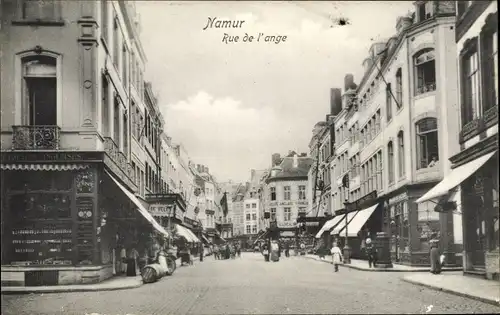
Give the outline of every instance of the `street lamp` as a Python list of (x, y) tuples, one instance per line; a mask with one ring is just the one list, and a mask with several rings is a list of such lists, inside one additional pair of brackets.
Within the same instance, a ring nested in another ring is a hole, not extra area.
[(349, 204), (348, 199), (347, 197), (344, 202), (345, 216), (345, 236), (344, 255), (344, 263), (346, 264), (350, 264), (351, 262), (350, 257), (351, 253), (351, 249), (348, 244), (348, 220), (347, 205)]

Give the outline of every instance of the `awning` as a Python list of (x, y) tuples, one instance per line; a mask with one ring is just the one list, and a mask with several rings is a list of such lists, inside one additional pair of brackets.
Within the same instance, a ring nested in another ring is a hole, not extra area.
[(380, 204), (376, 204), (366, 209), (358, 211), (358, 213), (352, 220), (348, 225), (348, 237), (356, 237), (358, 233), (373, 213), (378, 206)]
[(330, 234), (331, 235), (336, 235), (338, 234), (345, 228), (346, 224), (346, 220), (348, 225), (352, 220), (354, 217), (359, 211), (354, 211), (356, 212), (351, 212), (346, 215), (347, 216), (347, 220), (344, 215), (344, 219), (340, 221), (340, 223), (334, 228)]
[(188, 233), (190, 234), (191, 238), (193, 241), (193, 242), (197, 243), (201, 243), (200, 239), (189, 229), (187, 229)]
[(193, 238), (189, 230), (183, 226), (179, 224), (175, 224), (177, 234), (183, 237), (188, 241), (186, 242), (197, 242)]
[(444, 179), (416, 201), (416, 203), (420, 203), (445, 195), (452, 189), (456, 187), (475, 172), (491, 158), (496, 152), (491, 152), (472, 161), (468, 163), (458, 167), (452, 170)]
[(321, 229), (316, 235), (316, 238), (320, 238), (325, 231), (328, 231), (337, 225), (345, 216), (346, 215), (339, 215), (337, 216), (336, 216), (332, 219), (326, 222)]
[(89, 168), (89, 165), (85, 164), (61, 164), (57, 163), (51, 164), (38, 164), (32, 163), (26, 164), (22, 164), (1, 164), (0, 167), (1, 170), (17, 170), (24, 171), (22, 170), (29, 171), (68, 171), (81, 170)]
[(211, 243), (206, 236), (202, 234), (202, 240), (204, 240), (206, 244), (210, 244)]
[(168, 237), (169, 233), (159, 224), (142, 204), (134, 194), (130, 192), (114, 178), (114, 176), (110, 174), (106, 169), (105, 171), (109, 176), (116, 184), (125, 194), (136, 206), (143, 217), (149, 222), (150, 222), (157, 231)]

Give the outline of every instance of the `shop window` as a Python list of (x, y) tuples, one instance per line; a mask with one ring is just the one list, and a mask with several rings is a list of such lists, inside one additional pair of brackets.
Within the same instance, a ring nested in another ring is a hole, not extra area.
[(291, 195), (290, 186), (284, 186), (284, 200), (289, 200), (291, 199)]
[(427, 48), (418, 53), (414, 58), (414, 62), (416, 78), (415, 79), (415, 95), (418, 95), (436, 90), (436, 80), (435, 57), (435, 51), (431, 48)]
[(428, 168), (435, 167), (439, 160), (438, 136), (437, 125), (437, 118), (424, 118), (416, 123), (417, 137), (417, 169)]
[(26, 20), (45, 21), (56, 21), (61, 20), (61, 6), (62, 2), (55, 0), (46, 0), (42, 1), (36, 0), (22, 0), (22, 18)]
[(284, 221), (291, 221), (291, 208), (286, 207), (285, 209), (284, 207)]
[(397, 134), (398, 144), (398, 162), (399, 176), (400, 178), (404, 176), (405, 174), (405, 161), (404, 142), (404, 135), (403, 131), (399, 131), (398, 136)]
[(246, 232), (247, 234), (251, 234), (251, 225), (246, 225)]
[(414, 250), (424, 252), (428, 252), (430, 249), (429, 242), (433, 237), (433, 235), (438, 236), (440, 232), (439, 213), (434, 211), (435, 205), (432, 201), (429, 201), (417, 204), (417, 216), (418, 220), (417, 225), (417, 230), (419, 237), (419, 247)]
[(395, 166), (394, 161), (394, 154), (393, 143), (391, 140), (388, 144), (387, 149), (388, 147), (388, 177), (389, 183), (393, 183), (395, 179), (394, 178), (394, 170)]

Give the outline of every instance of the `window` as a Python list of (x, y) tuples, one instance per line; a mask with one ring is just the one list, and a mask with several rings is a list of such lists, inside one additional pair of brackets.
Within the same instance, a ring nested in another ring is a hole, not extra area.
[(270, 190), (270, 197), (271, 201), (275, 201), (276, 199), (276, 189), (275, 187), (271, 187)]
[(23, 117), (26, 123), (33, 126), (44, 125), (57, 125), (57, 84), (56, 59), (48, 56), (30, 56), (22, 59), (23, 67), (23, 72), (24, 98), (27, 102), (23, 104), (25, 113), (29, 113), (29, 117)]
[(479, 95), (480, 88), (479, 65), (478, 58), (477, 47), (475, 44), (462, 59), (463, 73), (463, 102), (462, 122), (464, 125), (477, 118), (481, 114), (480, 101), (480, 93)]
[(432, 17), (433, 13), (433, 1), (427, 1), (418, 5), (418, 21), (420, 22), (428, 19)]
[(397, 136), (398, 142), (398, 162), (399, 176), (400, 178), (404, 176), (405, 174), (405, 161), (404, 142), (404, 136), (403, 131), (400, 131)]
[(417, 232), (420, 240), (419, 244), (420, 248), (416, 248), (417, 250), (422, 251), (429, 251), (429, 242), (431, 239), (433, 233), (439, 233), (440, 228), (439, 217), (439, 213), (434, 211), (435, 204), (429, 201), (417, 204), (417, 216), (418, 220), (417, 227)]
[(249, 209), (250, 209), (250, 204), (246, 204), (246, 208)]
[(482, 71), (483, 100), (482, 104), (483, 108), (483, 112), (498, 105), (498, 43), (497, 38), (498, 28), (497, 24), (498, 22), (498, 16), (495, 12), (495, 15), (489, 15), (486, 20), (486, 24), (481, 33), (481, 56), (482, 64), (481, 68), (485, 70)]
[(256, 203), (252, 203), (252, 208), (256, 208), (257, 204), (256, 206)]
[(415, 82), (416, 83), (415, 90), (415, 95), (417, 95), (437, 90), (436, 89), (435, 56), (435, 51), (431, 48), (427, 48), (418, 53), (414, 58), (415, 71), (416, 75)]
[(114, 135), (113, 139), (118, 148), (120, 147), (120, 102), (117, 96), (114, 99), (114, 126), (113, 124)]
[(299, 207), (298, 209), (298, 213), (302, 214), (306, 213), (306, 207)]
[(251, 220), (251, 215), (252, 214), (248, 213), (246, 215), (246, 220), (249, 221)]
[(126, 113), (124, 113), (123, 118), (123, 153), (126, 155), (124, 156), (128, 156), (128, 117)]
[(46, 0), (42, 1), (36, 0), (22, 0), (22, 18), (26, 20), (35, 20), (52, 21), (61, 20), (61, 2), (58, 0)]
[(118, 69), (119, 65), (119, 56), (120, 48), (119, 50), (120, 44), (119, 45), (120, 41), (119, 35), (120, 37), (119, 26), (119, 22), (118, 18), (115, 13), (115, 15), (113, 27), (113, 65), (114, 63), (116, 69)]
[(122, 81), (125, 88), (129, 87), (128, 86), (128, 75), (127, 77), (128, 69), (128, 51), (127, 47), (124, 42), (122, 49)]
[(456, 1), (457, 5), (457, 17), (460, 17), (465, 13), (472, 3), (472, 1)]
[(402, 107), (403, 101), (403, 95), (402, 76), (402, 69), (400, 68), (399, 67), (396, 73), (396, 90), (395, 88), (396, 96), (396, 105), (398, 110)]
[(289, 200), (291, 199), (291, 195), (290, 186), (284, 186), (284, 200)]
[(270, 218), (272, 221), (276, 220), (276, 208), (271, 208), (270, 211)]
[(298, 190), (299, 194), (299, 200), (305, 200), (306, 198), (306, 186), (302, 185), (300, 185), (298, 186), (299, 192)]
[(255, 220), (253, 221), (257, 220), (257, 214), (256, 213), (252, 213), (252, 220)]
[(393, 183), (394, 181), (394, 167), (395, 167), (394, 163), (394, 159), (393, 144), (391, 140), (388, 144), (388, 177), (389, 183)]
[(102, 28), (101, 35), (102, 37), (107, 43), (109, 35), (108, 34), (108, 0), (101, 0), (101, 30)]
[(437, 123), (437, 118), (425, 118), (416, 123), (417, 135), (417, 169), (429, 167), (433, 167), (439, 160), (438, 138)]
[(285, 209), (284, 207), (284, 221), (291, 221), (291, 208), (286, 207)]
[(251, 234), (251, 225), (246, 225), (246, 232), (247, 234)]
[(252, 234), (256, 234), (257, 232), (257, 225), (252, 225)]
[(388, 83), (386, 89), (386, 109), (387, 121), (389, 122), (392, 118), (392, 98), (391, 85), (392, 84)]

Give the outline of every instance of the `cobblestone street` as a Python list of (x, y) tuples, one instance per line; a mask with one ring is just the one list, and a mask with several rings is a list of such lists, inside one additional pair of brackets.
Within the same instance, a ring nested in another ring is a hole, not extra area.
[(266, 263), (260, 254), (243, 253), (241, 259), (217, 261), (208, 256), (203, 263), (196, 262), (194, 266), (178, 268), (174, 276), (163, 279), (156, 283), (128, 290), (78, 293), (27, 295), (2, 295), (2, 314), (108, 314), (231, 314), (244, 313), (248, 314), (321, 313), (499, 313), (500, 309), (495, 306), (406, 283), (399, 279), (406, 273), (391, 273), (365, 272), (345, 268), (341, 268), (339, 273), (334, 273), (331, 265), (298, 257), (285, 258), (276, 263)]

